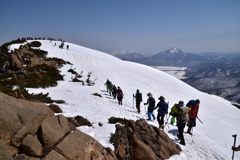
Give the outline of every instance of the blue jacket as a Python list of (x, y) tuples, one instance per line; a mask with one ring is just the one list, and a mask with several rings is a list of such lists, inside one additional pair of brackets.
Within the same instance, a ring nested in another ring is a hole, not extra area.
[(161, 100), (154, 109), (157, 109), (158, 107), (158, 113), (162, 115), (169, 113), (168, 112), (168, 107), (169, 109), (168, 103), (164, 102), (166, 101)]

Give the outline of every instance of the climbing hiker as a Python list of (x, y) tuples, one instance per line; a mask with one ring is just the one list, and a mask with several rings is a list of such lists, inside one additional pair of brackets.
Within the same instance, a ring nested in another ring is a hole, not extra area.
[(178, 132), (177, 137), (179, 138), (180, 142), (180, 144), (185, 145), (185, 141), (183, 133), (184, 131), (184, 127), (185, 129), (186, 124), (188, 121), (189, 120), (188, 113), (191, 109), (191, 108), (184, 106), (184, 102), (183, 101), (179, 101), (179, 102), (176, 106), (176, 103), (171, 110), (171, 115), (175, 117), (176, 117), (177, 121)]
[(153, 112), (155, 107), (155, 99), (153, 97), (152, 93), (148, 93), (148, 95), (147, 93), (148, 99), (146, 103), (144, 103), (144, 105), (148, 105), (148, 119), (146, 119), (151, 121), (151, 115), (153, 118), (153, 120), (155, 120), (155, 116)]
[(157, 120), (159, 124), (159, 128), (164, 129), (164, 118), (165, 116), (168, 112), (168, 103), (165, 102), (165, 98), (162, 96), (160, 96), (159, 99), (160, 100), (157, 105), (154, 109), (154, 110), (158, 108)]
[(110, 82), (109, 87), (109, 93), (111, 97), (112, 95), (112, 93), (114, 85)]
[(142, 94), (139, 90), (138, 88), (135, 95), (133, 94), (134, 99), (135, 97), (136, 103), (137, 112), (140, 113), (140, 104), (142, 101)]
[(200, 101), (199, 99), (195, 100), (190, 100), (187, 104), (186, 106), (191, 108), (190, 112), (189, 113), (189, 121), (187, 125), (188, 127), (187, 134), (188, 132), (191, 136), (192, 134), (192, 128), (195, 127), (196, 127), (196, 119), (198, 115), (198, 113)]
[(122, 105), (123, 93), (120, 87), (118, 86), (117, 90), (117, 94), (118, 104), (121, 105)]
[(116, 98), (117, 89), (115, 85), (113, 86), (112, 95), (115, 100)]
[(110, 84), (111, 82), (107, 79), (106, 83), (105, 83), (107, 91), (108, 93), (109, 91)]

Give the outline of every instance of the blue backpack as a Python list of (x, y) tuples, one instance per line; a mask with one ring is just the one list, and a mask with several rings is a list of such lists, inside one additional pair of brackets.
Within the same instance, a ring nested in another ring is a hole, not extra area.
[(190, 105), (194, 106), (195, 104), (195, 100), (191, 100), (185, 105), (188, 107), (192, 106)]

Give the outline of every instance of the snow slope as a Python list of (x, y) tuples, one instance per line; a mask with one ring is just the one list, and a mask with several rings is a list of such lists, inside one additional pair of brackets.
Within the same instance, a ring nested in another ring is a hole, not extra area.
[[(108, 54), (66, 42), (64, 46), (69, 45), (69, 50), (63, 49), (59, 49), (60, 42), (56, 42), (58, 46), (54, 46), (54, 42), (46, 41), (41, 40), (42, 45), (40, 49), (48, 51), (48, 57), (56, 57), (61, 58), (72, 63), (74, 65), (66, 65), (61, 68), (61, 72), (64, 76), (64, 81), (59, 81), (58, 86), (56, 87), (44, 89), (29, 89), (29, 92), (36, 93), (49, 93), (49, 96), (56, 100), (63, 100), (67, 103), (60, 105), (65, 116), (73, 116), (80, 115), (86, 118), (93, 123), (93, 127), (79, 127), (78, 129), (90, 135), (99, 141), (103, 146), (114, 148), (109, 141), (110, 134), (115, 132), (115, 125), (108, 124), (108, 119), (112, 116), (136, 120), (140, 118), (144, 117), (146, 109), (142, 102), (141, 107), (141, 114), (136, 114), (136, 109), (133, 105), (133, 94), (138, 88), (143, 95), (143, 101), (146, 102), (147, 98), (146, 93), (151, 92), (156, 100), (159, 96), (163, 95), (169, 103), (170, 108), (181, 99), (186, 103), (192, 99), (200, 99), (201, 103), (200, 105), (199, 116), (203, 123), (197, 122), (197, 127), (194, 128), (193, 137), (185, 133), (186, 146), (181, 146), (182, 150), (181, 154), (172, 156), (169, 160), (212, 160), (216, 159), (219, 160), (230, 159), (232, 155), (231, 147), (233, 143), (233, 134), (240, 134), (240, 110), (233, 106), (227, 101), (222, 98), (204, 93), (197, 90), (177, 79), (165, 73), (154, 68), (139, 64), (120, 60)], [(121, 86), (124, 93), (123, 105), (119, 106), (106, 92), (106, 88), (104, 84), (108, 78), (116, 86)], [(79, 73), (82, 71), (84, 76), (82, 79), (86, 79), (89, 72), (92, 72), (91, 80), (95, 80), (95, 86), (84, 86), (80, 83), (70, 82), (73, 75), (66, 70), (72, 68)], [(164, 129), (172, 139), (176, 139), (177, 130), (176, 126), (168, 125)], [(91, 95), (94, 93), (100, 93), (103, 97), (98, 97)], [(240, 159), (240, 152), (235, 154), (235, 159)], [(154, 122), (148, 122), (153, 125), (158, 126), (156, 119)], [(19, 45), (12, 45), (11, 48), (18, 48)], [(99, 122), (103, 123), (102, 127), (97, 126)], [(237, 144), (240, 144), (240, 140), (237, 140)]]

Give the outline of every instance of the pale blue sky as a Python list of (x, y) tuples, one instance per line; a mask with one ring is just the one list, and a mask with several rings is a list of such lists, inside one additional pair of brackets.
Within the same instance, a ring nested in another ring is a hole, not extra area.
[(18, 0), (2, 0), (0, 10), (0, 45), (17, 38), (29, 36), (34, 37), (45, 37), (62, 38), (67, 41), (98, 50), (108, 52), (123, 50), (133, 50), (142, 53), (157, 53), (172, 47), (177, 47), (185, 50), (189, 52), (197, 52), (216, 51), (225, 52), (240, 51), (240, 0), (70, 0), (43, 0), (39, 1), (27, 0), (22, 1)]

